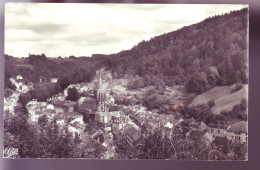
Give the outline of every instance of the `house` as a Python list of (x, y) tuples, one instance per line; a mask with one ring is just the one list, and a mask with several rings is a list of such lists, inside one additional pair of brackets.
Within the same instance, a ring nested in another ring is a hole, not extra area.
[(71, 123), (76, 123), (76, 122), (82, 125), (84, 125), (83, 116), (79, 116), (81, 117), (77, 117), (72, 120)]
[(24, 85), (21, 86), (21, 90), (23, 93), (27, 93), (29, 90), (28, 86)]
[(50, 82), (53, 83), (57, 83), (58, 82), (58, 78), (51, 78)]
[(84, 115), (84, 121), (86, 122), (90, 122), (95, 120), (95, 112), (97, 109), (96, 103), (96, 99), (91, 97), (80, 97), (80, 98), (77, 102), (76, 107), (75, 105), (75, 110), (79, 112)]
[(60, 100), (61, 101), (65, 101), (66, 100), (66, 96), (62, 93), (58, 93), (60, 94), (57, 94), (53, 96), (46, 101), (50, 102)]
[(76, 104), (75, 102), (67, 101), (57, 100), (53, 100), (52, 99), (51, 104), (55, 107), (54, 110), (58, 108), (63, 110), (65, 112), (73, 112), (74, 110), (74, 108)]
[(60, 113), (55, 116), (56, 117), (56, 121), (57, 125), (62, 126), (65, 124), (65, 120), (64, 116)]
[(20, 75), (17, 75), (16, 78), (18, 80), (22, 80), (24, 78)]
[(125, 127), (122, 128), (123, 131), (122, 134), (124, 142), (127, 145), (125, 146), (133, 147), (135, 146), (137, 141), (141, 136), (140, 129), (136, 129), (133, 125), (129, 124), (126, 124)]
[(48, 104), (47, 107), (47, 109), (54, 110), (54, 105), (50, 104)]
[(61, 108), (59, 108), (55, 107), (54, 110), (56, 113), (63, 113), (65, 111)]
[(114, 104), (115, 103), (115, 99), (111, 96), (107, 96), (106, 98), (106, 102), (110, 104)]
[(75, 119), (77, 118), (77, 122), (83, 122), (83, 115), (77, 112), (64, 112), (63, 114), (66, 119), (72, 118)]
[(211, 144), (214, 139), (207, 131), (208, 130), (190, 130), (186, 135), (187, 138), (190, 138), (196, 141), (201, 141), (199, 140), (203, 141), (208, 147)]
[(124, 126), (127, 121), (128, 123), (128, 120), (126, 116), (122, 113), (118, 111), (113, 111), (115, 112), (110, 112), (112, 116), (111, 121), (111, 129), (113, 132), (117, 130), (119, 130)]
[(82, 113), (88, 114), (92, 114), (93, 112), (97, 110), (96, 102), (97, 102), (95, 98), (89, 97), (80, 97), (80, 98), (77, 102), (77, 108), (76, 110)]
[(95, 117), (95, 121), (106, 127), (107, 126), (111, 125), (112, 116), (110, 112), (96, 112)]
[(89, 133), (89, 134), (91, 137), (93, 139), (97, 141), (102, 144), (104, 141), (104, 136), (102, 131), (100, 130), (92, 129)]
[(103, 133), (101, 130), (92, 129), (89, 133), (88, 131), (89, 136), (91, 136), (91, 138), (94, 138)]
[(30, 119), (33, 123), (37, 123), (40, 116), (41, 116), (45, 113), (42, 111), (35, 111), (34, 114), (30, 114)]
[(220, 124), (215, 124), (211, 123), (209, 124), (208, 125), (208, 129), (209, 135), (210, 133), (213, 137), (214, 138), (218, 136), (219, 137), (226, 137), (227, 135), (227, 131), (226, 131), (229, 126), (228, 125)]
[(234, 123), (230, 125), (227, 129), (226, 137), (231, 140), (235, 140), (243, 142), (247, 142), (248, 140), (248, 123), (245, 121), (241, 121)]
[(207, 129), (208, 128), (206, 124), (204, 122), (195, 120), (196, 119), (186, 119), (182, 121), (182, 125), (190, 129), (203, 130)]
[(76, 127), (74, 127), (69, 125), (68, 127), (68, 131), (72, 133), (72, 137), (75, 138), (75, 136), (80, 134), (79, 128), (78, 130)]
[(88, 86), (83, 86), (79, 88), (79, 92), (81, 93), (89, 91), (88, 90)]

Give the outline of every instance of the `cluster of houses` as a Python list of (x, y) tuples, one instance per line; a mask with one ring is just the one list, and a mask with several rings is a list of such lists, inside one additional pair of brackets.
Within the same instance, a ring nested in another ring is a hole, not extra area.
[(19, 76), (16, 76), (16, 78), (10, 78), (11, 83), (16, 86), (16, 91), (20, 93), (26, 93), (30, 90), (33, 89), (34, 85), (34, 83), (30, 82), (29, 83), (25, 83), (25, 82), (22, 76), (21, 75), (17, 75)]
[[(189, 138), (197, 139), (205, 141), (206, 144), (211, 144), (215, 138), (226, 138), (232, 140), (237, 140), (243, 142), (247, 142), (247, 122), (241, 121), (230, 125), (210, 124), (208, 126), (203, 122), (192, 119), (177, 119), (172, 115), (160, 115), (155, 112), (146, 110), (146, 108), (140, 105), (128, 106), (123, 106), (122, 111), (110, 111), (109, 106), (114, 105), (115, 99), (106, 93), (102, 85), (101, 73), (99, 76), (97, 94), (95, 97), (90, 95), (87, 97), (82, 96), (75, 102), (66, 100), (66, 96), (68, 95), (68, 89), (74, 87), (81, 93), (88, 92), (88, 86), (76, 84), (77, 85), (71, 85), (61, 93), (53, 96), (46, 101), (48, 102), (38, 102), (35, 100), (28, 102), (26, 106), (30, 116), (31, 123), (37, 123), (41, 116), (46, 115), (49, 120), (56, 120), (57, 124), (61, 127), (67, 128), (73, 135), (73, 137), (78, 136), (80, 137), (82, 141), (91, 139), (105, 147), (111, 146), (113, 140), (119, 141), (128, 147), (133, 147), (137, 144), (138, 140), (141, 136), (141, 126), (145, 125), (148, 131), (153, 133), (155, 129), (161, 127), (172, 128), (177, 125), (181, 125), (182, 132)], [(10, 99), (6, 99), (10, 105), (5, 105), (5, 110), (9, 109), (12, 111), (19, 97), (19, 93), (13, 93)], [(19, 88), (23, 89), (24, 83), (20, 87), (19, 81), (23, 80), (21, 76), (17, 76), (15, 80), (10, 80)], [(85, 124), (95, 124), (96, 128), (86, 132)], [(183, 105), (177, 105), (173, 107), (178, 110), (178, 107), (183, 107)], [(56, 83), (58, 79), (52, 81), (52, 83)], [(112, 140), (108, 140), (109, 136), (112, 136)], [(28, 83), (27, 89), (31, 88)]]
[(248, 139), (247, 138), (247, 134), (248, 128), (247, 130), (248, 125), (246, 121), (242, 121), (236, 122), (230, 125), (218, 124), (213, 124), (211, 123), (207, 125), (201, 121), (198, 121), (194, 119), (186, 119), (181, 122), (182, 132), (188, 137), (195, 139), (203, 140), (208, 145), (212, 143), (215, 139), (224, 138), (230, 140), (234, 140), (239, 141), (243, 143), (246, 143)]
[(13, 114), (14, 114), (15, 108), (15, 107), (19, 105), (18, 104), (17, 102), (19, 98), (20, 94), (16, 92), (12, 92), (12, 93), (9, 97), (5, 97), (4, 100), (4, 111), (8, 111)]

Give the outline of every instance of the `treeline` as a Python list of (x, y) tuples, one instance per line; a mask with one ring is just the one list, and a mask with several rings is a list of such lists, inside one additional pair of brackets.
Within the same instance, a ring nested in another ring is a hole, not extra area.
[[(98, 147), (94, 148), (91, 146), (87, 146), (83, 145), (82, 140), (77, 135), (73, 139), (72, 133), (66, 128), (61, 128), (56, 122), (56, 117), (52, 120), (48, 120), (47, 115), (39, 117), (38, 123), (33, 124), (29, 122), (29, 114), (26, 108), (22, 106), (15, 109), (15, 116), (8, 112), (4, 112), (4, 148), (14, 148), (18, 149), (18, 153), (17, 158), (85, 158), (94, 159), (92, 158), (100, 159), (104, 151)], [(91, 153), (86, 151), (91, 147)], [(68, 127), (67, 123), (64, 127)]]
[(119, 53), (111, 55), (105, 64), (111, 68), (114, 77), (119, 78), (128, 75), (137, 75), (143, 78), (141, 82), (138, 81), (134, 88), (145, 86), (154, 85), (158, 82), (164, 82), (166, 86), (181, 85), (186, 85), (187, 92), (201, 93), (217, 85), (227, 85), (239, 82), (244, 83), (248, 83), (247, 60), (247, 36), (248, 14), (248, 9), (246, 8), (241, 10), (232, 12), (228, 14), (213, 17), (196, 24), (165, 34), (155, 37), (148, 41), (141, 42), (130, 50), (123, 51)]
[(42, 78), (42, 81), (50, 81), (51, 78), (57, 78), (66, 80), (69, 83), (61, 83), (62, 88), (68, 84), (72, 84), (78, 82), (90, 82), (95, 75), (95, 71), (101, 67), (102, 67), (103, 58), (79, 57), (81, 58), (71, 57), (67, 59), (61, 58), (48, 58), (43, 54), (39, 55), (29, 54), (28, 58), (16, 58), (12, 56), (5, 55), (5, 81), (7, 82), (5, 87), (9, 87), (8, 78), (14, 78), (18, 75), (22, 75), (25, 81), (28, 82), (38, 83)]
[(102, 67), (107, 67), (111, 69), (114, 78), (120, 78), (127, 75), (137, 75), (142, 78), (135, 82), (130, 82), (129, 88), (137, 88), (155, 85), (159, 83), (169, 86), (178, 85), (185, 85), (188, 92), (197, 93), (201, 93), (217, 85), (227, 85), (235, 83), (248, 83), (247, 47), (248, 8), (237, 11), (234, 11), (227, 14), (208, 18), (199, 23), (184, 27), (178, 30), (152, 38), (148, 41), (142, 41), (130, 50), (122, 51), (116, 54), (106, 55), (97, 54), (90, 57), (81, 57), (77, 58), (71, 55), (68, 59), (56, 58), (47, 58), (44, 54), (38, 55), (29, 54), (28, 58), (20, 59), (5, 55), (5, 84), (9, 87), (8, 79), (20, 74), (29, 81), (34, 82), (38, 82), (41, 76), (47, 78), (55, 77), (60, 78), (66, 78), (70, 83), (81, 82), (88, 82), (92, 80), (96, 70)]
[(224, 139), (221, 145), (214, 141), (210, 144), (205, 141), (202, 137), (204, 133), (201, 133), (200, 136), (192, 136), (188, 137), (181, 132), (181, 128), (176, 127), (172, 130), (168, 130), (162, 127), (158, 128), (151, 132), (144, 127), (143, 126), (142, 131), (144, 135), (140, 138), (137, 145), (132, 148), (126, 147), (121, 143), (117, 141), (117, 153), (115, 159), (152, 159), (191, 160), (247, 160), (247, 144), (243, 144), (235, 141), (229, 141), (228, 139)]
[[(29, 54), (28, 58), (15, 58), (12, 56), (5, 55), (5, 88), (9, 88), (14, 90), (17, 88), (10, 82), (10, 78), (14, 78), (18, 75), (22, 75), (23, 80), (19, 80), (26, 84), (29, 82), (34, 82), (34, 90), (31, 91), (21, 96), (22, 100), (22, 103), (26, 103), (29, 99), (36, 99), (40, 101), (46, 101), (46, 99), (62, 91), (70, 85), (83, 82), (91, 82), (96, 74), (96, 70), (102, 67), (102, 63), (104, 59), (100, 57), (95, 58), (83, 57), (78, 58), (72, 57), (68, 59), (56, 58), (48, 58), (43, 54), (39, 55)], [(50, 82), (51, 78), (58, 78), (58, 82), (54, 84)]]

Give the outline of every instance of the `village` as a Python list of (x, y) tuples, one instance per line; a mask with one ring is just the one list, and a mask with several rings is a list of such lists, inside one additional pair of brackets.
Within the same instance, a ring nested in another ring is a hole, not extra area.
[[(73, 138), (80, 138), (82, 147), (87, 146), (88, 150), (82, 150), (83, 154), (91, 151), (91, 147), (96, 148), (98, 147), (104, 151), (102, 159), (109, 159), (114, 157), (118, 142), (122, 143), (125, 147), (131, 148), (138, 144), (138, 140), (142, 135), (142, 127), (146, 127), (151, 134), (157, 128), (164, 128), (171, 129), (177, 126), (181, 129), (182, 133), (186, 135), (187, 138), (202, 139), (208, 146), (213, 142), (219, 141), (220, 146), (223, 138), (230, 140), (235, 140), (243, 143), (247, 143), (247, 121), (242, 121), (236, 122), (230, 125), (214, 124), (210, 124), (206, 125), (204, 122), (193, 119), (185, 119), (171, 115), (166, 115), (147, 110), (147, 108), (141, 105), (121, 106), (117, 110), (109, 108), (118, 108), (112, 95), (103, 87), (103, 83), (101, 73), (98, 71), (97, 78), (97, 85), (96, 95), (92, 94), (88, 97), (82, 96), (76, 101), (65, 100), (68, 93), (68, 89), (75, 88), (80, 92), (85, 92), (89, 91), (89, 87), (85, 84), (72, 84), (61, 93), (54, 95), (45, 102), (39, 102), (34, 99), (27, 103), (26, 107), (30, 116), (30, 124), (37, 124), (39, 119), (43, 116), (46, 116), (49, 122), (55, 119), (57, 124), (61, 130), (67, 129), (72, 134)], [(20, 81), (24, 78), (20, 75), (15, 78), (11, 78), (10, 80), (16, 87), (16, 91), (12, 93), (9, 97), (4, 99), (4, 110), (8, 111), (12, 114), (15, 114), (15, 107), (19, 105), (18, 101), (20, 93), (25, 93), (34, 88), (34, 84), (30, 82), (26, 85)], [(180, 104), (176, 104), (172, 107), (176, 110), (181, 107), (184, 107), (182, 103)], [(50, 83), (57, 83), (58, 79), (56, 78), (50, 79)]]

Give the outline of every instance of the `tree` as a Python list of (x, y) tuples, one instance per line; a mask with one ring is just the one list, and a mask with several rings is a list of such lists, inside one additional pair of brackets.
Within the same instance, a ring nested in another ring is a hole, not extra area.
[(19, 98), (19, 102), (24, 106), (26, 106), (26, 105), (30, 100), (31, 102), (32, 96), (30, 92), (28, 92), (26, 93), (20, 94)]
[(9, 88), (13, 90), (16, 90), (16, 86), (13, 84), (12, 84), (10, 80), (5, 77), (4, 89), (5, 88)]
[(44, 114), (44, 115), (39, 117), (38, 120), (38, 124), (42, 126), (46, 126), (48, 123), (48, 119), (46, 114)]
[(207, 81), (207, 76), (205, 72), (197, 72), (199, 73), (195, 73), (188, 81), (185, 86), (185, 87), (187, 91), (193, 93), (193, 92), (196, 93), (201, 93), (207, 90), (208, 90), (209, 86), (208, 79)]
[(211, 107), (215, 106), (215, 101), (212, 99), (210, 99), (207, 103), (210, 108), (213, 108)]
[(241, 111), (242, 110), (246, 110), (247, 108), (247, 102), (245, 98), (242, 98), (240, 104)]
[(68, 97), (67, 95), (66, 100), (75, 101), (77, 101), (80, 97), (80, 96), (76, 88), (74, 86), (73, 88), (69, 88), (68, 91)]

